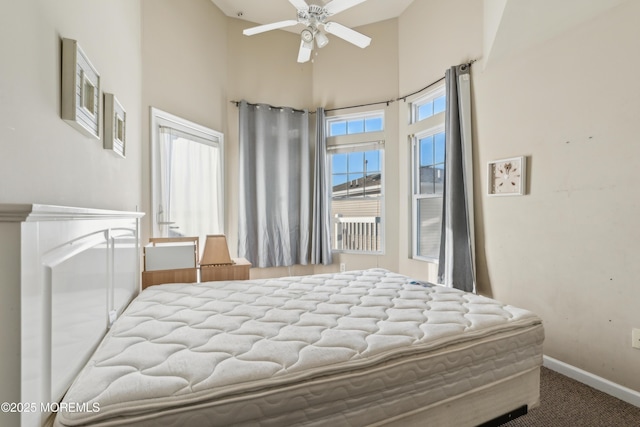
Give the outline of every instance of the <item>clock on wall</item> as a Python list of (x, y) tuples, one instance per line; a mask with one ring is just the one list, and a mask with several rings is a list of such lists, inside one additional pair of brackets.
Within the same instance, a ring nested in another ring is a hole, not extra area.
[(488, 195), (525, 195), (526, 157), (523, 156), (517, 157), (492, 161), (488, 163)]

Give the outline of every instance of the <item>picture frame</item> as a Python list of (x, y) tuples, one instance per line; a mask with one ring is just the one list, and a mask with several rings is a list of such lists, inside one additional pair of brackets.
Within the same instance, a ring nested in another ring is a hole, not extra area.
[(91, 138), (100, 139), (101, 94), (100, 75), (79, 45), (75, 39), (62, 38), (62, 70), (61, 93), (61, 118), (85, 135)]
[(104, 149), (110, 150), (116, 154), (124, 158), (126, 157), (126, 112), (114, 94), (108, 93), (104, 93)]
[(514, 157), (490, 161), (488, 162), (487, 171), (487, 194), (491, 196), (514, 196), (526, 194), (526, 156)]

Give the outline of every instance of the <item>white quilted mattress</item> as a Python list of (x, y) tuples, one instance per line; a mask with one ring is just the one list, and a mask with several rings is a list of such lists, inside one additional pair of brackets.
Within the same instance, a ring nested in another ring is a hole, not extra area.
[(400, 414), (416, 406), (426, 406), (540, 365), (543, 333), (540, 319), (532, 313), (487, 298), (439, 286), (418, 283), (405, 276), (379, 269), (343, 273), (261, 280), (160, 285), (145, 289), (119, 318), (65, 396), (64, 402), (88, 404), (95, 412), (59, 412), (54, 423), (58, 426), (97, 425), (187, 425), (192, 426), (227, 425), (365, 425)]

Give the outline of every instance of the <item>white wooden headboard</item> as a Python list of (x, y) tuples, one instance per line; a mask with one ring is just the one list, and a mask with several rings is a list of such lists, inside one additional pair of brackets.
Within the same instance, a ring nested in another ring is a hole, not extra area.
[(0, 205), (0, 402), (10, 403), (0, 413), (0, 426), (42, 426), (50, 414), (46, 409), (55, 406), (107, 331), (111, 323), (137, 294), (140, 288), (140, 256), (139, 223), (143, 213), (38, 205)]

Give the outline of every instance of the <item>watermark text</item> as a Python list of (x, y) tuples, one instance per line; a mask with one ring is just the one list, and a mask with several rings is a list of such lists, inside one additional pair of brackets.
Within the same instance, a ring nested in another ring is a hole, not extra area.
[(0, 410), (4, 413), (25, 413), (34, 412), (53, 413), (62, 412), (75, 413), (100, 412), (100, 404), (97, 402), (90, 403), (68, 402), (43, 402), (37, 403), (33, 402), (29, 403), (21, 402), (3, 402), (0, 406)]

